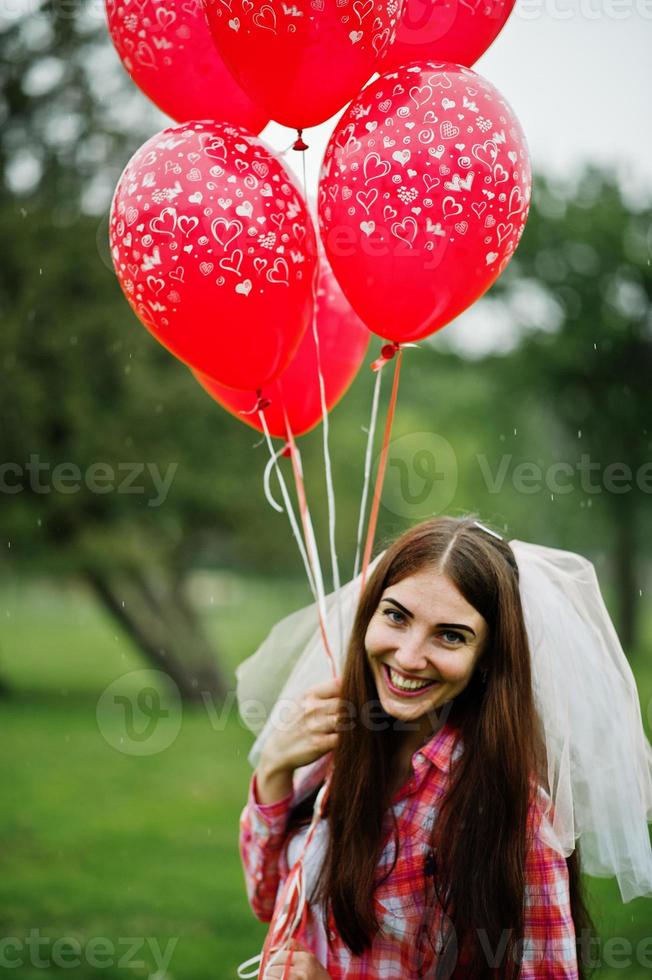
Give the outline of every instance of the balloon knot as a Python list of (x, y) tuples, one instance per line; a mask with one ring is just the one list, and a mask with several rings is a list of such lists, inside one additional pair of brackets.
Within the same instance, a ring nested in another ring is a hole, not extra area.
[(391, 343), (384, 344), (381, 349), (381, 356), (372, 363), (371, 369), (376, 372), (382, 369), (382, 368), (388, 361), (392, 360), (401, 347), (401, 344), (396, 342), (389, 342)]
[(257, 397), (256, 403), (252, 409), (246, 410), (240, 410), (238, 414), (245, 415), (253, 415), (263, 411), (271, 405), (271, 399), (262, 397), (261, 389), (257, 389), (256, 393)]
[(298, 136), (297, 140), (293, 143), (293, 149), (296, 151), (305, 152), (309, 148), (302, 138), (303, 129), (298, 129), (297, 132)]
[(281, 453), (282, 456), (286, 458), (290, 458), (292, 453), (291, 445), (287, 442)]

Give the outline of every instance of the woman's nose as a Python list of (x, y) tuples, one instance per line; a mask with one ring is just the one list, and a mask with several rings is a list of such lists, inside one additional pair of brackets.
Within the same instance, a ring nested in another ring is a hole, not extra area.
[(428, 659), (423, 644), (417, 640), (410, 641), (406, 640), (396, 650), (395, 656), (398, 666), (407, 672), (417, 672), (422, 671), (428, 667)]

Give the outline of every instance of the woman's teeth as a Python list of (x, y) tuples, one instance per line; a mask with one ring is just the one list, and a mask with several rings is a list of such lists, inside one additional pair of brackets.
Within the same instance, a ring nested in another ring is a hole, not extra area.
[(391, 683), (396, 687), (408, 691), (412, 691), (427, 687), (436, 682), (432, 681), (409, 680), (397, 673), (389, 666), (388, 670)]

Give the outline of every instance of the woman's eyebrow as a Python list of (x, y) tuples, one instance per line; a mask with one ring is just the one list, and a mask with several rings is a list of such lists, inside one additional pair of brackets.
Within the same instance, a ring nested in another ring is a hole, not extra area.
[[(449, 629), (457, 629), (466, 631), (475, 637), (476, 635), (474, 630), (469, 626), (465, 624), (449, 623), (438, 623), (435, 628), (440, 629), (444, 628)], [(384, 597), (381, 601), (390, 602), (402, 611), (407, 616), (412, 619), (414, 618), (414, 614), (399, 602), (391, 597)]]
[(381, 601), (385, 601), (391, 603), (400, 609), (404, 614), (410, 618), (414, 618), (413, 613), (399, 602), (391, 597), (383, 597)]

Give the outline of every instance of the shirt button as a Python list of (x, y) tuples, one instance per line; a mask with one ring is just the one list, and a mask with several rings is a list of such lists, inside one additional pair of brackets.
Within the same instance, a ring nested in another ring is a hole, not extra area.
[(417, 764), (422, 764), (425, 760), (425, 756), (420, 752), (418, 753), (417, 753), (415, 757), (415, 762), (416, 760)]
[(331, 942), (335, 941), (336, 935), (334, 930), (333, 929), (329, 929), (329, 933), (328, 934), (331, 941)]

